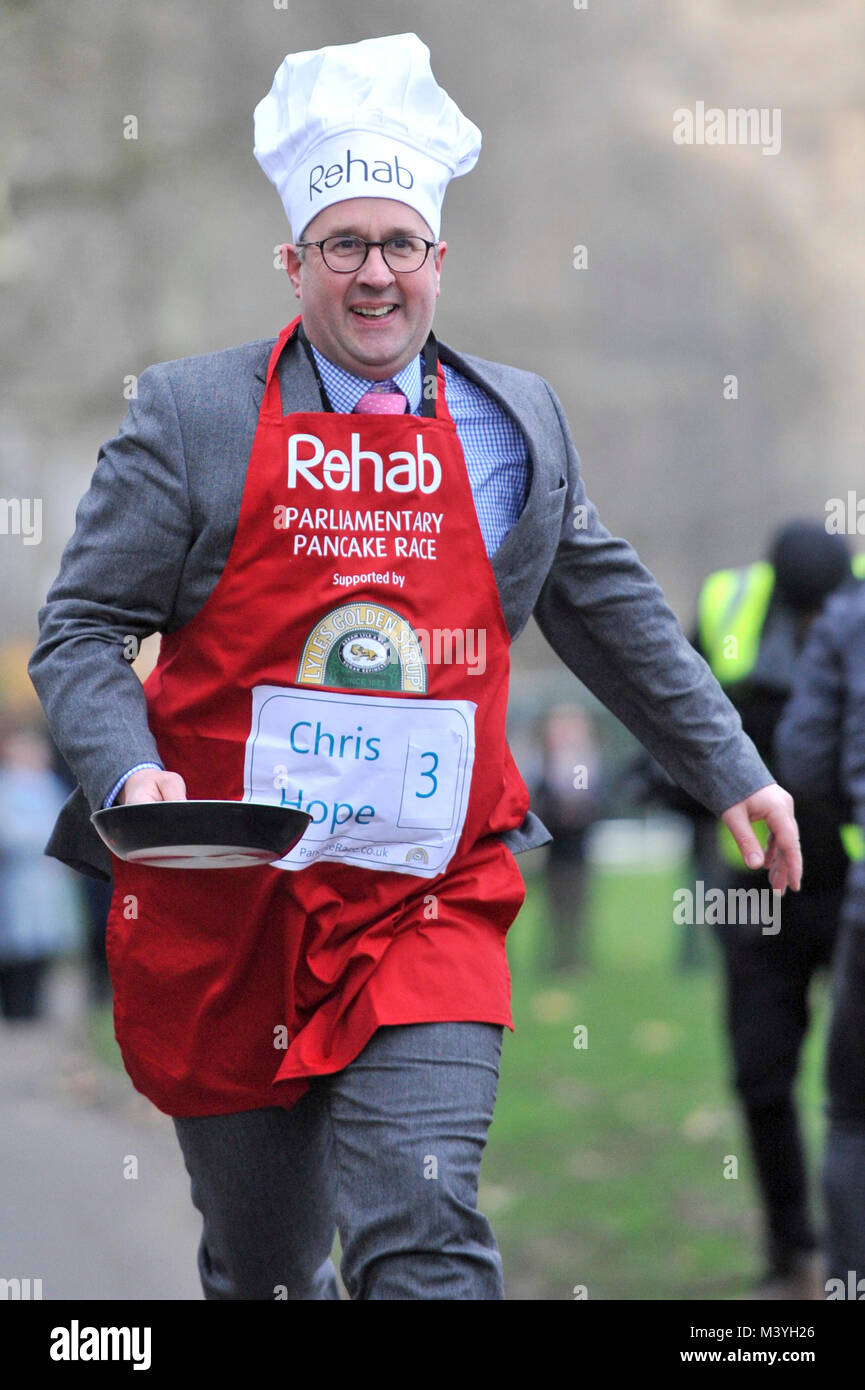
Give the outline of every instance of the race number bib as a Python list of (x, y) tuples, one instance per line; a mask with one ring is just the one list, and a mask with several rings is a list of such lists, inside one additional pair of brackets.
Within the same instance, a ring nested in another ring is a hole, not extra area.
[(369, 868), (432, 877), (443, 872), (456, 850), (467, 812), (474, 756), (474, 702), (388, 698), (375, 695), (347, 694), (264, 685), (253, 688), (253, 710), (244, 768), (244, 800), (293, 806), (308, 813), (313, 819), (298, 844), (272, 867), (297, 870), (323, 857)]

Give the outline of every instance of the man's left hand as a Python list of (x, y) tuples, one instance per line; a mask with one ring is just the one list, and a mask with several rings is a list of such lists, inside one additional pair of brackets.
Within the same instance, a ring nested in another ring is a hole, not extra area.
[[(798, 827), (794, 815), (794, 800), (782, 787), (773, 783), (759, 790), (744, 800), (728, 808), (720, 817), (734, 837), (747, 867), (752, 869), (767, 868), (771, 887), (782, 895), (788, 886), (797, 891), (801, 884), (802, 864)], [(751, 827), (751, 822), (764, 820), (770, 832), (768, 843), (764, 851)]]

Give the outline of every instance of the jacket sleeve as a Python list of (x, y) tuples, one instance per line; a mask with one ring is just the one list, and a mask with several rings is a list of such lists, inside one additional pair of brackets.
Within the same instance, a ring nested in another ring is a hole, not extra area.
[(708, 667), (686, 639), (657, 582), (625, 540), (613, 537), (600, 522), (596, 509), (586, 496), (578, 459), (560, 403), (547, 384), (562, 432), (567, 456), (568, 492), (561, 534), (554, 561), (533, 613), (550, 645), (582, 682), (624, 723), (677, 784), (715, 815), (775, 780), (742, 729), (741, 720)]
[(98, 809), (118, 778), (137, 762), (162, 762), (148, 723), (144, 692), (131, 663), (138, 641), (165, 626), (171, 614), (182, 569), (192, 541), (192, 522), (180, 425), (169, 378), (163, 367), (155, 366), (140, 374), (138, 392), (117, 435), (101, 448), (90, 487), (77, 508), (75, 531), (63, 552), (60, 570), (39, 613), (39, 639), (28, 668), (58, 748), (77, 778), (91, 809)]

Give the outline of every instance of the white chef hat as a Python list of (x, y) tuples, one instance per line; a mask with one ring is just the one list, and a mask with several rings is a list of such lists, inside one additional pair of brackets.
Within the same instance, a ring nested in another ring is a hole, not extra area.
[(314, 217), (328, 205), (351, 198), (374, 196), (402, 201), (420, 213), (438, 239), (443, 196), (450, 178), (470, 172), (478, 159), (481, 134), (433, 78), (428, 47), (412, 32), (288, 55), (278, 69), (271, 90), (254, 111), (254, 155), (278, 191), (297, 240)]

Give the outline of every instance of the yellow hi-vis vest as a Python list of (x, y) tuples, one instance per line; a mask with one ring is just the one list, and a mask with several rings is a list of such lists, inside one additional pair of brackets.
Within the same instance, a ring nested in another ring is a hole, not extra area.
[[(768, 561), (758, 561), (744, 568), (721, 570), (708, 576), (701, 591), (698, 606), (698, 628), (700, 644), (705, 658), (722, 687), (728, 687), (746, 678), (753, 668), (757, 658), (762, 632), (774, 586), (774, 568)], [(848, 824), (840, 828), (841, 840), (848, 857), (853, 860), (865, 859), (865, 834), (858, 825)], [(724, 860), (735, 867), (742, 869), (741, 854), (731, 833), (724, 823), (719, 823), (719, 852)], [(851, 571), (859, 580), (865, 579), (865, 551), (851, 558)], [(768, 841), (768, 827), (761, 821), (752, 826), (764, 849)]]

